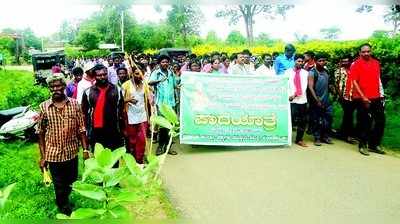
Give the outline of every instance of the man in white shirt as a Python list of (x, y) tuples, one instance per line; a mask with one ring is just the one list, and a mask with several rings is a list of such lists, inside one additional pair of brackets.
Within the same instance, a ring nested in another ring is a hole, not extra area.
[(236, 64), (232, 65), (230, 70), (230, 74), (245, 75), (249, 74), (250, 72), (249, 68), (244, 64), (245, 57), (243, 53), (239, 53), (237, 56)]
[(308, 72), (302, 68), (304, 61), (304, 55), (295, 55), (294, 59), (295, 61), (295, 66), (293, 69), (289, 69), (285, 71), (285, 75), (289, 76), (289, 100), (291, 104), (292, 121), (292, 125), (297, 125), (297, 131), (295, 143), (300, 146), (307, 147), (303, 140), (305, 129), (307, 122), (306, 123), (307, 105), (307, 98), (306, 93), (308, 81)]
[(89, 88), (95, 84), (95, 76), (93, 73), (93, 68), (95, 67), (95, 63), (91, 62), (87, 62), (84, 67), (84, 73), (85, 73), (83, 77), (79, 82), (77, 86), (77, 100), (80, 106), (82, 102), (82, 97), (85, 90)]
[(275, 70), (274, 70), (273, 66), (273, 62), (272, 55), (270, 54), (264, 54), (263, 56), (262, 54), (263, 63), (264, 61), (263, 65), (262, 65), (256, 69), (256, 73), (260, 75), (272, 76), (276, 76)]

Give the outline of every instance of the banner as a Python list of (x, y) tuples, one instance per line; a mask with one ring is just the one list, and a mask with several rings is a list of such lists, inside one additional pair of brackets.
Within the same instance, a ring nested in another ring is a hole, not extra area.
[(279, 76), (275, 77), (271, 77), (255, 75), (230, 75), (203, 73), (184, 72), (181, 77), (180, 119), (181, 123), (180, 130), (180, 144), (209, 145), (246, 146), (258, 146), (291, 145), (291, 138), (290, 106), (288, 99), (288, 78)]

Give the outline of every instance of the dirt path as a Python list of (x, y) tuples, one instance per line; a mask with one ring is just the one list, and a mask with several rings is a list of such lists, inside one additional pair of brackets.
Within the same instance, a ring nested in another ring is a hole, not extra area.
[(399, 223), (400, 217), (400, 159), (386, 155), (371, 154), (368, 158), (359, 154), (356, 146), (346, 144), (335, 140), (335, 145), (325, 145), (321, 147), (312, 146), (305, 150), (301, 149), (297, 146), (282, 148), (274, 148), (195, 147), (179, 145), (173, 145), (181, 153), (177, 156), (169, 156), (163, 171), (162, 176), (170, 195), (172, 201), (181, 212), (184, 218), (200, 223), (267, 223), (386, 223)]

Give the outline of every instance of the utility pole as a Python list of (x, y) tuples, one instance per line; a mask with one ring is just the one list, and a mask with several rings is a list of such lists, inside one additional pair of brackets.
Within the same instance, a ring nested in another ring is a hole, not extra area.
[(123, 53), (124, 51), (124, 10), (121, 10), (121, 49)]

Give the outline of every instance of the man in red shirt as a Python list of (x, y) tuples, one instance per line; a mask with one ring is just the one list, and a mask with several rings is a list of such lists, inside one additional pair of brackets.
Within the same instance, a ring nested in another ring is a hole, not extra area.
[[(360, 131), (359, 135), (360, 139), (359, 150), (362, 155), (369, 155), (367, 148), (367, 142), (369, 150), (370, 151), (381, 154), (385, 152), (381, 149), (380, 144), (383, 136), (385, 124), (384, 105), (384, 97), (380, 74), (380, 65), (378, 60), (371, 57), (371, 45), (367, 44), (363, 44), (360, 48), (360, 57), (350, 66), (350, 76), (353, 86), (353, 99), (358, 102), (358, 110), (360, 114), (359, 121), (360, 127)], [(370, 126), (374, 123), (373, 127)]]
[(122, 131), (124, 126), (123, 117), (124, 102), (123, 100), (121, 88), (109, 82), (108, 79), (107, 69), (104, 65), (98, 64), (93, 68), (93, 73), (95, 74), (96, 84), (84, 91), (82, 99), (82, 109), (84, 116), (85, 114), (86, 126), (90, 144), (92, 151), (95, 144), (99, 143), (103, 145), (103, 147), (113, 150), (123, 146), (123, 140)]

